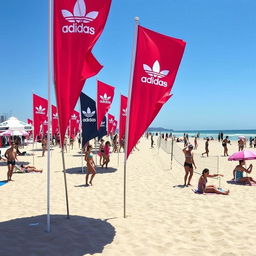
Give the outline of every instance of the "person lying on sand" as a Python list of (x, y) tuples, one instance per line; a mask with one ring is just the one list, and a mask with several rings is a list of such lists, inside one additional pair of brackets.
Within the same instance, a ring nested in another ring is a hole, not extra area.
[(206, 185), (207, 183), (207, 177), (215, 177), (219, 176), (223, 177), (223, 175), (221, 174), (214, 174), (210, 175), (209, 173), (209, 169), (205, 168), (207, 169), (204, 169), (200, 178), (199, 179), (197, 192), (200, 193), (214, 193), (218, 194), (227, 195), (229, 194), (229, 190), (225, 191), (220, 190), (218, 189), (213, 185)]
[(243, 177), (243, 173), (251, 173), (252, 171), (252, 165), (251, 163), (247, 169), (242, 166), (245, 165), (245, 161), (244, 160), (240, 160), (239, 162), (239, 166), (238, 164), (233, 171), (233, 180), (234, 180), (239, 183), (246, 185), (247, 184), (252, 185), (253, 183), (256, 184), (256, 181), (251, 177)]
[(22, 164), (19, 166), (15, 165), (16, 169), (17, 169), (22, 172), (25, 173), (35, 172), (39, 172), (42, 173), (42, 170), (35, 169), (37, 168), (33, 166), (25, 166)]

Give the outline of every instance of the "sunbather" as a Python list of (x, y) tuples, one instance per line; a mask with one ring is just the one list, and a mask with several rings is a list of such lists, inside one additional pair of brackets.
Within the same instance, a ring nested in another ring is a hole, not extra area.
[(243, 177), (243, 173), (251, 173), (252, 171), (252, 165), (251, 163), (247, 169), (242, 166), (245, 165), (245, 161), (244, 160), (240, 160), (239, 162), (239, 166), (238, 164), (233, 171), (233, 180), (234, 180), (239, 183), (247, 185), (246, 184), (252, 185), (253, 183), (256, 184), (256, 181), (251, 177)]
[(200, 193), (214, 193), (218, 194), (227, 195), (229, 194), (229, 190), (226, 191), (218, 189), (213, 185), (207, 185), (206, 187), (207, 181), (207, 177), (215, 177), (219, 176), (223, 177), (223, 175), (221, 174), (214, 174), (210, 175), (209, 173), (209, 169), (204, 169), (198, 183), (198, 188), (197, 192)]
[(20, 167), (16, 165), (15, 167), (22, 172), (27, 173), (34, 172), (38, 172), (42, 173), (42, 170), (35, 169), (37, 168), (33, 166), (24, 166), (23, 164), (21, 165), (20, 166)]

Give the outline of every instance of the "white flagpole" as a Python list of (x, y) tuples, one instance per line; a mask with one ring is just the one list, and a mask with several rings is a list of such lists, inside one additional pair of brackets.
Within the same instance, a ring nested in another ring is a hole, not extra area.
[[(98, 123), (98, 117), (99, 119), (98, 114), (98, 103), (97, 105), (98, 101), (98, 77), (96, 77), (96, 111), (97, 115), (96, 126), (98, 132), (97, 121)], [(96, 146), (96, 142), (95, 140), (95, 145), (96, 159), (96, 167), (97, 165), (97, 157)], [(98, 137), (98, 135), (96, 138), (97, 141)], [(101, 126), (101, 121), (100, 124)], [(99, 128), (100, 130), (100, 125)]]
[(83, 174), (83, 155), (82, 140), (82, 114), (81, 103), (80, 98), (79, 96), (79, 100), (80, 116), (80, 125), (79, 123), (80, 130), (79, 134), (80, 138), (80, 146), (79, 144), (81, 151), (81, 171)]
[(117, 148), (118, 154), (118, 168), (119, 166), (119, 157), (120, 143), (120, 138), (121, 140), (120, 135), (120, 126), (121, 118), (120, 118), (122, 114), (121, 103), (121, 92), (120, 94), (120, 105), (119, 120), (119, 131), (118, 135), (119, 139), (118, 138), (119, 144), (119, 148)]
[(49, 12), (49, 19), (48, 30), (49, 28), (48, 35), (48, 124), (47, 145), (48, 151), (47, 160), (47, 232), (50, 232), (50, 140), (51, 120), (51, 90), (52, 68), (52, 46), (53, 28), (52, 30), (53, 22), (53, 0), (49, 0), (48, 4)]
[(135, 17), (135, 28), (134, 35), (133, 48), (131, 64), (131, 68), (129, 86), (128, 102), (127, 111), (127, 116), (125, 134), (125, 149), (124, 168), (124, 218), (126, 218), (126, 170), (127, 154), (128, 144), (127, 146), (128, 137), (129, 125), (130, 113), (130, 109), (131, 97), (133, 80), (134, 68), (136, 52), (137, 42), (138, 31), (139, 17)]

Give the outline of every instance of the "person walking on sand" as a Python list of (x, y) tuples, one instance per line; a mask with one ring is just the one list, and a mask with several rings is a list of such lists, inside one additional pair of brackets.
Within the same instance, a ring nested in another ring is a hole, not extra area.
[(218, 194), (227, 195), (229, 194), (229, 190), (225, 191), (220, 189), (218, 189), (213, 185), (206, 185), (207, 183), (207, 178), (210, 177), (216, 177), (220, 176), (223, 177), (223, 175), (221, 174), (214, 174), (210, 175), (209, 173), (209, 169), (205, 168), (207, 169), (204, 169), (200, 178), (199, 179), (197, 193), (214, 193)]
[[(92, 185), (92, 181), (94, 177), (96, 174), (96, 166), (93, 159), (93, 154), (91, 153), (92, 147), (91, 145), (88, 145), (87, 148), (85, 155), (85, 160), (87, 163), (87, 170), (85, 183), (86, 183), (85, 185), (87, 186)], [(91, 173), (91, 177), (89, 182), (88, 184), (89, 176)]]
[[(192, 152), (193, 148), (193, 145), (189, 144), (191, 145), (189, 145), (183, 149), (183, 152), (185, 156), (184, 168), (185, 170), (184, 182), (184, 186), (189, 186), (192, 184), (190, 183), (193, 175), (193, 165), (196, 170), (196, 165), (195, 165)], [(188, 177), (188, 182), (187, 180)]]
[(244, 149), (245, 143), (244, 139), (240, 138), (238, 141), (238, 151), (242, 151)]
[(5, 155), (4, 155), (7, 160), (8, 171), (7, 174), (7, 181), (12, 181), (12, 176), (14, 167), (16, 163), (15, 161), (19, 161), (17, 159), (17, 154), (15, 146), (15, 143), (13, 142), (12, 141), (11, 148), (7, 149), (5, 153)]
[(222, 145), (224, 149), (224, 156), (228, 156), (228, 152), (227, 143), (229, 143), (231, 142), (227, 139), (230, 137), (226, 136), (227, 137), (223, 140)]
[(111, 145), (109, 141), (108, 140), (105, 144), (104, 149), (104, 154), (102, 168), (104, 167), (104, 164), (106, 168), (108, 168), (108, 164), (110, 161), (110, 145)]
[(209, 138), (207, 137), (205, 144), (205, 151), (206, 152), (202, 153), (202, 157), (205, 153), (206, 154), (208, 158), (209, 154)]

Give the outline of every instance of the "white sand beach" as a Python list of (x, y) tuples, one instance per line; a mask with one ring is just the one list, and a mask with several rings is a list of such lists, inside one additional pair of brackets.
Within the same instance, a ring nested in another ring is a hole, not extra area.
[[(47, 157), (41, 157), (40, 144), (32, 152), (30, 147), (24, 149), (30, 153), (35, 153), (35, 167), (43, 169), (43, 173), (18, 173), (13, 175), (14, 181), (0, 187), (0, 255), (7, 256), (11, 255), (38, 256), (59, 256), (105, 255), (112, 256), (147, 255), (216, 256), (227, 256), (238, 255), (251, 256), (256, 255), (256, 234), (255, 229), (256, 219), (255, 215), (256, 203), (255, 199), (256, 187), (230, 184), (225, 181), (232, 179), (232, 171), (237, 163), (227, 161), (227, 157), (219, 157), (220, 173), (225, 174), (220, 183), (222, 188), (230, 189), (230, 195), (226, 196), (213, 194), (203, 195), (196, 194), (191, 190), (196, 188), (199, 177), (195, 172), (192, 181), (193, 187), (182, 188), (184, 172), (183, 166), (174, 160), (170, 171), (170, 162), (171, 156), (160, 149), (150, 149), (150, 140), (143, 138), (138, 145), (139, 150), (130, 155), (127, 167), (127, 218), (123, 218), (123, 152), (119, 156), (118, 166), (118, 154), (111, 154), (110, 169), (97, 168), (98, 173), (95, 177), (93, 186), (85, 187), (85, 174), (80, 173), (81, 169), (81, 160), (77, 143), (66, 155), (66, 161), (70, 214), (70, 219), (66, 220), (66, 211), (63, 176), (60, 149), (55, 147), (51, 154), (51, 233), (46, 233), (46, 203)], [(198, 167), (196, 171), (202, 173), (202, 168), (216, 166), (217, 157), (202, 158), (200, 154), (204, 151), (204, 140), (199, 140), (199, 148), (195, 151), (195, 161)], [(210, 156), (223, 155), (223, 149), (220, 142), (210, 141)], [(0, 168), (0, 180), (5, 180), (7, 167), (1, 161)], [(32, 165), (33, 161), (33, 156), (21, 156), (17, 158)], [(233, 142), (228, 151), (231, 154), (237, 151), (237, 142)], [(207, 183), (218, 185), (218, 180), (209, 178)], [(256, 178), (255, 172), (256, 162), (247, 161), (255, 166), (251, 175)], [(181, 153), (177, 158), (182, 159)]]

